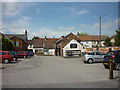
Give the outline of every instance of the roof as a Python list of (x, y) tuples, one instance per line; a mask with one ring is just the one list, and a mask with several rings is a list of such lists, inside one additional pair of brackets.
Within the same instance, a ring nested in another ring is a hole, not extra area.
[(21, 39), (25, 41), (26, 41), (27, 37), (27, 35), (25, 34), (3, 34), (9, 39), (10, 39), (14, 37), (20, 38)]
[(116, 35), (114, 35), (109, 38), (114, 39), (115, 39)]
[(29, 44), (33, 44), (33, 40), (27, 40), (28, 45)]
[(5, 37), (6, 39), (6, 36), (2, 33), (0, 31), (0, 37)]
[(57, 44), (61, 43), (62, 47), (66, 46), (72, 39), (74, 39), (78, 41), (80, 41), (79, 37), (78, 37), (71, 32), (69, 34), (65, 36), (61, 36), (61, 38), (55, 43)]
[(32, 42), (35, 49), (36, 48), (55, 48), (55, 45), (54, 45), (57, 40), (59, 40), (59, 38), (38, 38), (36, 39), (28, 42)]
[[(100, 36), (98, 35), (89, 35), (87, 36), (81, 36), (78, 38), (82, 41), (100, 41)], [(106, 36), (102, 35), (101, 38), (101, 40), (105, 40), (108, 36)]]

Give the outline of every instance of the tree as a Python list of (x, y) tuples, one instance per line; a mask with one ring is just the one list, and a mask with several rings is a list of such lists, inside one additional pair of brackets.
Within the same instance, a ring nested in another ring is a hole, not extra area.
[(111, 46), (112, 44), (110, 41), (112, 40), (108, 37), (105, 39), (104, 45), (107, 46)]
[(0, 42), (1, 40), (0, 46), (2, 46), (2, 50), (5, 51), (13, 51), (14, 50), (14, 46), (10, 40), (4, 37), (0, 37)]
[(37, 36), (35, 36), (31, 39), (34, 40), (38, 38), (40, 37)]
[(80, 34), (78, 31), (77, 36), (88, 36), (90, 34), (82, 32)]
[(116, 31), (115, 41), (114, 45), (116, 46), (120, 46), (120, 28), (117, 30)]

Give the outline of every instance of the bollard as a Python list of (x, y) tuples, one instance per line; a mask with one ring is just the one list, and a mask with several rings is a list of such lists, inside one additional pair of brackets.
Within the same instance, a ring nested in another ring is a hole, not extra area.
[(114, 60), (110, 59), (109, 64), (109, 79), (113, 79), (113, 61)]

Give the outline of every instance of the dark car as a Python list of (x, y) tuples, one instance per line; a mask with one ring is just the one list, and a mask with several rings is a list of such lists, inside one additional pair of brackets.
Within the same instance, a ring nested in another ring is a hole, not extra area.
[(16, 52), (14, 51), (10, 51), (10, 52), (13, 56), (15, 61), (17, 61), (18, 56)]
[(109, 68), (109, 61), (112, 60), (113, 60), (113, 68), (116, 69), (120, 69), (120, 50), (115, 50), (117, 51), (111, 51), (107, 52), (105, 56), (104, 57), (103, 64), (105, 68)]
[(6, 64), (12, 61), (13, 61), (13, 55), (8, 51), (0, 51), (0, 62), (6, 63)]
[(33, 53), (30, 51), (25, 51), (28, 55), (29, 59), (32, 55), (33, 57)]
[(24, 51), (19, 51), (17, 52), (18, 58), (28, 58), (28, 54)]

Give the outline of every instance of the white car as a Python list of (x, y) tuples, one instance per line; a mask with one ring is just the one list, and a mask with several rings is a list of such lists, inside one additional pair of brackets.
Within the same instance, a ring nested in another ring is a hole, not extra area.
[(86, 52), (83, 56), (82, 59), (84, 62), (85, 63), (90, 63), (90, 64), (94, 62), (103, 62), (103, 61), (105, 54), (103, 52), (97, 51), (88, 51), (90, 52)]

